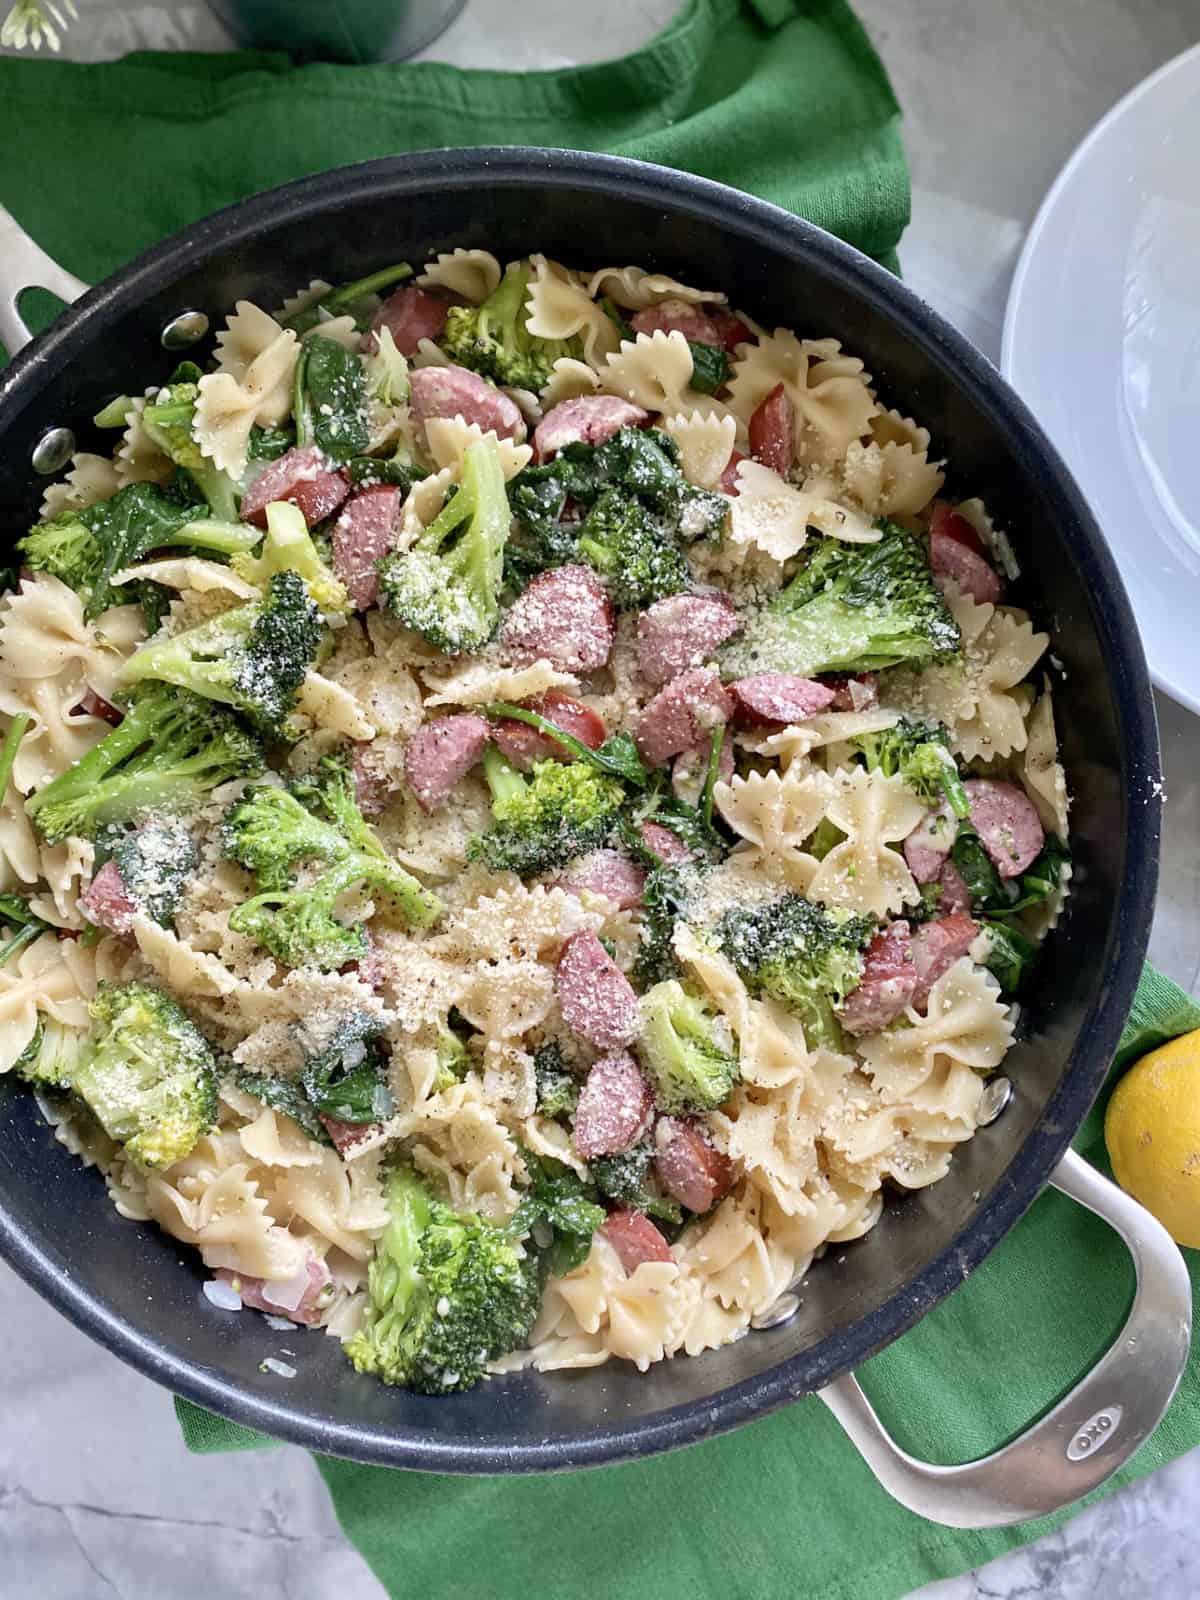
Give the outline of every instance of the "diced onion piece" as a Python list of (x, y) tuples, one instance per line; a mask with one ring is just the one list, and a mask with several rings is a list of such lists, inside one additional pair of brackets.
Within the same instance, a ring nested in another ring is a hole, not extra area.
[(210, 1279), (203, 1284), (203, 1293), (210, 1303), (223, 1310), (232, 1311), (239, 1311), (243, 1309), (241, 1297), (230, 1283), (222, 1279)]

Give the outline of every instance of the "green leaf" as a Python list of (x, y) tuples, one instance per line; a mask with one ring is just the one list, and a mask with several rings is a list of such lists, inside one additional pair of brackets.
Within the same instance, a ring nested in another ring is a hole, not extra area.
[(332, 1142), (317, 1112), (305, 1094), (303, 1084), (299, 1079), (241, 1071), (234, 1075), (234, 1082), (238, 1088), (260, 1100), (263, 1104), (295, 1121), (309, 1137), (328, 1145)]
[(363, 369), (358, 356), (333, 340), (317, 334), (306, 340), (303, 373), (308, 405), (308, 417), (314, 441), (331, 460), (342, 461), (364, 453), (369, 443), (369, 432), (365, 412), (365, 387)]
[(690, 383), (692, 389), (711, 396), (724, 385), (728, 379), (729, 365), (727, 354), (722, 348), (704, 343), (688, 341), (693, 361), (693, 371)]

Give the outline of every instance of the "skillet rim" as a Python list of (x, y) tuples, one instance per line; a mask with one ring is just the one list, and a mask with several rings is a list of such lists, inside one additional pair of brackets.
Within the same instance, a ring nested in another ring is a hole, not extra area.
[(754, 1378), (639, 1420), (511, 1445), (486, 1435), (469, 1442), (410, 1432), (399, 1436), (315, 1415), (285, 1401), (255, 1397), (199, 1362), (170, 1353), (56, 1268), (10, 1213), (0, 1205), (0, 1256), (76, 1326), (152, 1380), (232, 1421), (323, 1453), (371, 1464), (450, 1473), (505, 1474), (576, 1468), (633, 1459), (714, 1436), (815, 1391), (889, 1345), (964, 1280), (1021, 1217), (1044, 1187), (1099, 1091), (1126, 1019), (1148, 941), (1155, 899), (1138, 888), (1157, 879), (1162, 800), (1155, 708), (1142, 644), (1117, 567), (1069, 470), (1022, 401), (981, 353), (892, 274), (845, 242), (765, 201), (691, 174), (623, 157), (549, 148), (478, 147), (413, 153), (343, 167), (283, 185), (214, 213), (140, 255), (85, 295), (0, 374), (0, 433), (28, 399), (94, 340), (96, 328), (240, 243), (297, 217), (335, 212), (358, 198), (402, 197), (426, 189), (542, 185), (619, 195), (685, 214), (774, 251), (782, 249), (814, 265), (829, 281), (884, 315), (976, 406), (1028, 470), (1038, 468), (1043, 495), (1079, 536), (1070, 553), (1096, 610), (1126, 776), (1124, 856), (1105, 958), (1107, 978), (1077, 1032), (1066, 1067), (1034, 1130), (1024, 1139), (989, 1199), (944, 1250), (878, 1310)]

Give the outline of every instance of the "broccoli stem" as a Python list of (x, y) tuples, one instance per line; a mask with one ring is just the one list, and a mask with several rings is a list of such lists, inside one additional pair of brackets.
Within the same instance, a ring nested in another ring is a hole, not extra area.
[(129, 414), (134, 408), (134, 400), (128, 396), (122, 395), (117, 397), (96, 413), (93, 419), (94, 426), (104, 429), (124, 428), (127, 424)]
[(720, 769), (720, 759), (726, 731), (726, 724), (720, 723), (713, 728), (710, 740), (710, 749), (704, 786), (702, 791), (701, 812), (706, 827), (711, 827), (714, 807), (714, 792)]
[(20, 744), (29, 726), (31, 719), (29, 713), (18, 713), (13, 718), (0, 749), (0, 800), (5, 795)]
[(335, 289), (319, 302), (323, 309), (335, 315), (344, 307), (369, 294), (374, 294), (387, 287), (406, 280), (412, 276), (413, 269), (408, 262), (400, 262)]
[(185, 525), (178, 536), (179, 542), (223, 554), (233, 554), (248, 551), (258, 543), (262, 536), (259, 530), (237, 522), (235, 506), (234, 515), (228, 518), (198, 519)]
[(4, 967), (13, 956), (22, 949), (36, 940), (43, 932), (47, 931), (47, 925), (36, 920), (23, 927), (0, 948), (0, 968)]
[(628, 736), (618, 734), (597, 749), (589, 747), (548, 719), (524, 707), (506, 702), (492, 702), (483, 706), (482, 711), (489, 720), (508, 719), (526, 723), (565, 748), (577, 759), (590, 765), (599, 771), (622, 781), (644, 786), (650, 776)]
[(496, 745), (490, 743), (485, 752), (482, 763), (485, 778), (492, 795), (494, 808), (523, 791), (526, 786), (526, 780), (506, 759)]

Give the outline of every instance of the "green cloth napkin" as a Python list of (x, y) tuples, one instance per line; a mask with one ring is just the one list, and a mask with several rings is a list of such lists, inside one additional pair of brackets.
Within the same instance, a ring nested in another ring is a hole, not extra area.
[[(937, 1527), (909, 1513), (885, 1495), (822, 1403), (810, 1398), (720, 1439), (640, 1463), (547, 1477), (467, 1479), (366, 1467), (318, 1456), (342, 1526), (390, 1595), (471, 1600), (519, 1600), (536, 1593), (601, 1600), (893, 1600), (924, 1583), (959, 1574), (1052, 1530), (1073, 1512), (1008, 1528), (975, 1532)], [(858, 1374), (887, 1426), (906, 1448), (932, 1461), (950, 1463), (983, 1455), (1023, 1428), (1095, 1363), (1125, 1317), (1133, 1287), (1132, 1265), (1117, 1237), (1087, 1210), (1048, 1190), (969, 1280)], [(1145, 1051), (1200, 1025), (1200, 1006), (1169, 980), (1147, 966), (1108, 1083)], [(1137, 1456), (1086, 1503), (1157, 1468), (1200, 1442), (1200, 1358), (1193, 1360), (1167, 1416)], [(201, 1453), (262, 1446), (275, 1442), (178, 1399), (177, 1413), (188, 1448)], [(1075, 1140), (1081, 1154), (1111, 1176), (1101, 1135), (1106, 1089)], [(1200, 1294), (1200, 1253), (1187, 1252), (1195, 1300)]]
[[(855, 18), (840, 0), (690, 0), (656, 41), (627, 60), (544, 75), (462, 72), (439, 65), (293, 68), (278, 55), (139, 55), (106, 67), (0, 59), (0, 132), (22, 157), (0, 173), (0, 198), (51, 254), (89, 281), (109, 273), (141, 249), (216, 208), (274, 184), (354, 160), (443, 144), (534, 143), (608, 150), (676, 166), (747, 189), (812, 219), (893, 267), (910, 197), (892, 88)], [(468, 1480), (389, 1472), (318, 1458), (345, 1530), (392, 1594), (511, 1600), (536, 1592), (611, 1600), (760, 1600), (787, 1592), (801, 1600), (889, 1600), (926, 1580), (959, 1572), (1043, 1531), (1043, 1524), (977, 1535), (932, 1528), (886, 1498), (823, 1407), (810, 1399), (732, 1435), (665, 1458), (568, 1477)], [(1132, 1278), (1122, 1250), (1090, 1214), (1049, 1193), (963, 1288), (862, 1372), (881, 1413), (905, 1444), (938, 1460), (962, 1459), (986, 1450), (1017, 1429), (1091, 1362), (1124, 1312)], [(1200, 1022), (1200, 1007), (1148, 969), (1118, 1064)], [(1147, 1472), (1200, 1439), (1196, 1383), (1189, 1377), (1167, 1420), (1121, 1478)], [(272, 1441), (177, 1401), (185, 1441), (198, 1452), (261, 1447)], [(1085, 1154), (1104, 1164), (1097, 1118), (1081, 1134)]]

